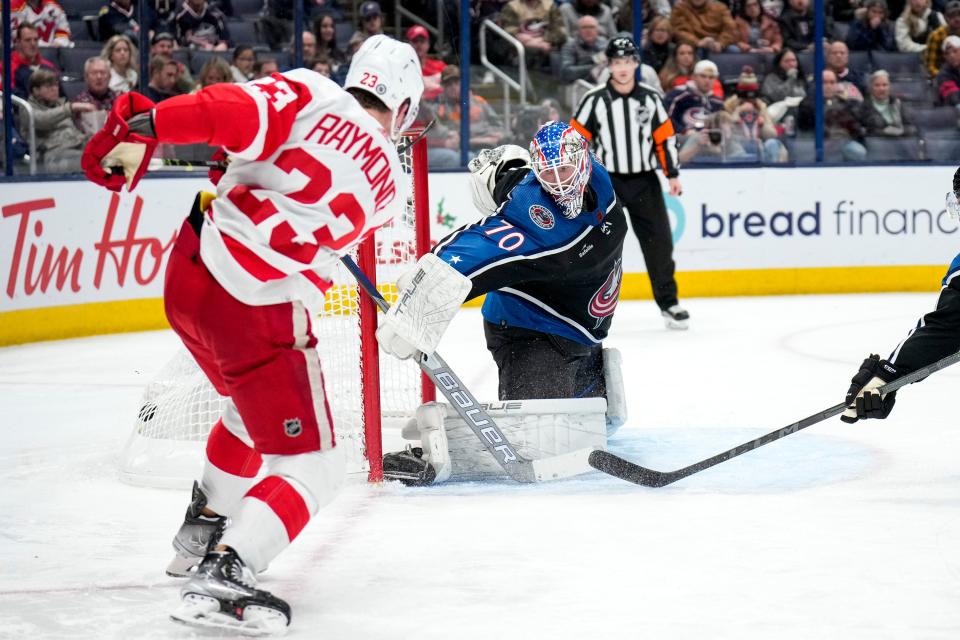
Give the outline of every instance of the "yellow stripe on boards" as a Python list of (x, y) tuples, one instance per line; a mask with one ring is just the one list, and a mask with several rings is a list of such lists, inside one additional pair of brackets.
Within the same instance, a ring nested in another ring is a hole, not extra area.
[[(680, 298), (780, 295), (938, 291), (947, 265), (919, 266), (839, 267), (702, 271), (680, 272), (676, 274)], [(620, 300), (653, 298), (649, 279), (646, 273), (624, 273), (620, 296)], [(468, 302), (466, 306), (481, 306), (482, 297)]]
[(0, 346), (47, 340), (61, 339), (100, 334), (142, 331), (168, 328), (161, 298), (91, 303), (20, 310), (0, 313)]
[[(937, 291), (946, 269), (945, 265), (922, 266), (837, 267), (679, 272), (677, 278), (681, 298), (766, 295)], [(167, 328), (162, 299), (156, 298), (38, 308), (0, 313), (0, 345), (6, 345), (100, 334), (152, 330)], [(647, 273), (624, 273), (620, 299), (653, 299)], [(355, 307), (356, 287), (340, 286), (328, 291), (328, 302), (338, 299), (345, 308)], [(378, 287), (391, 303), (396, 297), (395, 286), (388, 284)], [(480, 306), (483, 298), (477, 298), (465, 306)]]

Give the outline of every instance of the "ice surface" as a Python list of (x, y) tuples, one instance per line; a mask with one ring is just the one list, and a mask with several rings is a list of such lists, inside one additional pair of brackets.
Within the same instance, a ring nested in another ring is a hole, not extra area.
[[(890, 419), (849, 426), (833, 419), (662, 489), (643, 489), (597, 473), (539, 486), (470, 483), (421, 489), (351, 483), (263, 576), (263, 585), (292, 603), (291, 638), (450, 638), (834, 638), (851, 639), (960, 638), (960, 435), (955, 421), (958, 366), (902, 391)], [(176, 605), (178, 582), (162, 574), (189, 492), (131, 488), (116, 481), (116, 458), (131, 428), (141, 389), (173, 352), (177, 338), (167, 331), (27, 345), (0, 349), (0, 638), (183, 638), (208, 637), (168, 621), (167, 612)], [(872, 351), (887, 355), (919, 316), (934, 305), (935, 294), (688, 299), (693, 326), (689, 332), (666, 332), (652, 302), (622, 302), (608, 344), (623, 350), (631, 418), (611, 444), (611, 450), (658, 470), (684, 466), (837, 403), (863, 357)], [(480, 399), (494, 398), (495, 370), (484, 349), (478, 311), (465, 310), (456, 320), (439, 350)]]

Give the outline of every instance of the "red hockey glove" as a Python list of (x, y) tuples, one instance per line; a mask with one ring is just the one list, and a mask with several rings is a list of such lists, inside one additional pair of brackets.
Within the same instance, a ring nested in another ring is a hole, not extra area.
[[(104, 127), (94, 135), (85, 147), (81, 160), (81, 165), (88, 179), (113, 191), (120, 191), (125, 182), (128, 186), (128, 190), (132, 191), (146, 171), (151, 157), (158, 143), (150, 120), (132, 130), (129, 121), (139, 114), (146, 114), (147, 119), (155, 103), (139, 93), (129, 92), (120, 96), (115, 102), (112, 111), (108, 114)], [(113, 171), (118, 166), (123, 172)]]
[(212, 155), (211, 160), (215, 162), (219, 162), (223, 164), (223, 167), (211, 167), (208, 172), (208, 177), (214, 186), (217, 186), (224, 175), (226, 170), (226, 165), (229, 161), (226, 151), (222, 148), (220, 148)]

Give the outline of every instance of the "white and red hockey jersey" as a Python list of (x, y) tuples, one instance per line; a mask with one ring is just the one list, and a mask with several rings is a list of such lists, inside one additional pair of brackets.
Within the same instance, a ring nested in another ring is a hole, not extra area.
[(298, 69), (244, 84), (215, 84), (191, 96), (176, 97), (159, 103), (153, 116), (159, 141), (183, 143), (205, 142), (225, 147), (232, 160), (217, 188), (217, 198), (207, 212), (201, 238), (201, 255), (208, 269), (225, 289), (247, 305), (266, 305), (299, 299), (314, 307), (322, 303), (335, 263), (363, 238), (401, 212), (406, 202), (408, 185), (395, 146), (378, 122), (338, 85), (313, 71)]
[(27, 0), (11, 0), (12, 31), (15, 33), (17, 27), (24, 22), (34, 25), (38, 32), (40, 46), (44, 47), (59, 46), (72, 47), (70, 26), (64, 10), (56, 0), (41, 0), (36, 10)]

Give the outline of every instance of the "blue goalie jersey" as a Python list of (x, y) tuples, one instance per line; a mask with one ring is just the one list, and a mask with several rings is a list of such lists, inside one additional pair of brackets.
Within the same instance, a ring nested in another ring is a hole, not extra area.
[(580, 215), (573, 219), (564, 217), (560, 208), (528, 168), (509, 170), (499, 177), (493, 196), (499, 206), (498, 213), (458, 229), (439, 242), (433, 251), (470, 280), (473, 284), (468, 300), (488, 293), (482, 309), (484, 319), (500, 327), (518, 327), (563, 337), (587, 345), (599, 344), (607, 335), (618, 300), (622, 276), (622, 248), (627, 229), (624, 213), (616, 197), (608, 174), (600, 162), (592, 158), (592, 171)]

